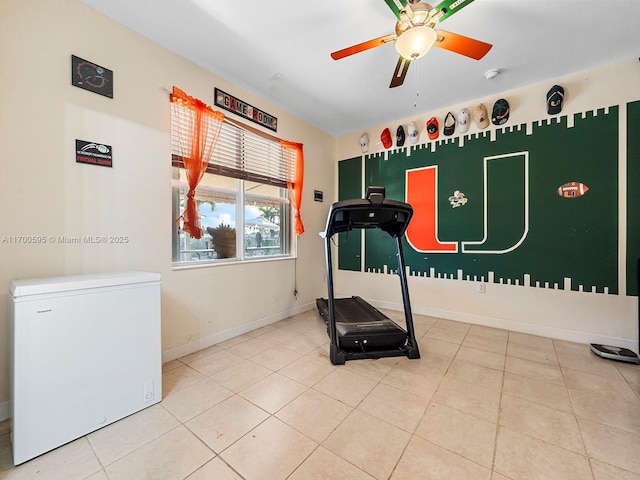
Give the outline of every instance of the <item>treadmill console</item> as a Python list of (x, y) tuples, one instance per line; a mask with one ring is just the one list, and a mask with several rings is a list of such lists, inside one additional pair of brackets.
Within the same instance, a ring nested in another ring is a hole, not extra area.
[(385, 198), (385, 187), (367, 187), (367, 198), (347, 200), (335, 202), (331, 207), (327, 221), (326, 230), (320, 235), (326, 238), (338, 233), (345, 232), (355, 229), (373, 229), (378, 228), (390, 237), (401, 237), (405, 232), (413, 214), (413, 208), (407, 203)]

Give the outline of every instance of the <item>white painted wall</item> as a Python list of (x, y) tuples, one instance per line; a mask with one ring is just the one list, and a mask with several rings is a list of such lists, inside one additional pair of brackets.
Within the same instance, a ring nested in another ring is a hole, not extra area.
[[(413, 312), (581, 342), (605, 343), (638, 350), (638, 298), (621, 295), (609, 295), (492, 284), (487, 284), (486, 293), (479, 293), (473, 281), (409, 277), (409, 284)], [(505, 126), (536, 122), (547, 119), (545, 95), (554, 82), (562, 85), (566, 91), (562, 116), (617, 105), (624, 107), (626, 103), (640, 99), (640, 63), (636, 57), (629, 60), (522, 88), (504, 92), (501, 96), (508, 99), (510, 106), (510, 120)], [(337, 271), (335, 275), (336, 294), (343, 296), (360, 295), (376, 306), (397, 309), (402, 309), (399, 280), (393, 275)], [(385, 127), (389, 127), (394, 136), (397, 125), (415, 121), (421, 129), (420, 143), (428, 141), (425, 129), (425, 121), (432, 116), (443, 119), (448, 111), (457, 112), (465, 106), (472, 112), (474, 106), (481, 102), (485, 103), (490, 114), (494, 101), (501, 97), (478, 98), (470, 103), (453, 105), (440, 111), (422, 112), (418, 115), (368, 129), (371, 145), (369, 154), (384, 150), (378, 138)], [(337, 160), (351, 158), (361, 155), (359, 137), (364, 132), (358, 131), (337, 138)], [(626, 152), (623, 146), (620, 156), (620, 173), (619, 222), (623, 227), (627, 215), (625, 170)], [(619, 236), (619, 267), (624, 273), (625, 265), (626, 240), (624, 229)], [(624, 146), (626, 142), (626, 130), (621, 129), (620, 142)], [(415, 93), (408, 87), (407, 102), (411, 102)], [(478, 132), (477, 126), (472, 125), (468, 134)], [(620, 108), (621, 118), (625, 113), (627, 108)], [(620, 288), (624, 288), (625, 282), (621, 276)], [(486, 131), (498, 128), (490, 124)]]
[[(119, 25), (74, 0), (3, 0), (0, 15), (0, 166), (0, 203), (4, 206), (0, 228), (0, 286), (0, 341), (0, 403), (8, 399), (8, 286), (11, 279), (131, 270), (159, 272), (162, 276), (162, 345), (165, 361), (314, 306), (315, 298), (325, 293), (323, 243), (317, 234), (324, 226), (329, 203), (313, 202), (313, 189), (323, 190), (328, 199), (334, 198), (335, 139), (270, 104)], [(163, 89), (174, 85), (212, 105), (214, 87), (218, 87), (278, 117), (278, 137), (305, 144), (305, 188), (301, 210), (306, 232), (297, 242), (298, 259), (176, 270), (171, 267), (171, 192), (169, 96)], [(114, 70), (114, 100), (99, 96), (71, 85), (71, 54)], [(111, 235), (129, 236), (127, 244), (18, 244), (2, 242), (2, 238), (24, 235), (60, 236)], [(75, 163), (75, 139), (101, 142), (113, 146), (113, 169)], [(294, 295), (294, 273), (297, 269), (297, 299)]]

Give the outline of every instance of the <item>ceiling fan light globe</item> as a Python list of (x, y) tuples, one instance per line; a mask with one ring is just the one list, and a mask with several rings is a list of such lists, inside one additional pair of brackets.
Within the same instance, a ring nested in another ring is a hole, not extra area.
[(433, 45), (437, 39), (437, 35), (434, 29), (424, 26), (417, 26), (409, 29), (404, 32), (396, 39), (395, 46), (398, 53), (403, 57), (410, 60), (419, 58), (425, 55)]

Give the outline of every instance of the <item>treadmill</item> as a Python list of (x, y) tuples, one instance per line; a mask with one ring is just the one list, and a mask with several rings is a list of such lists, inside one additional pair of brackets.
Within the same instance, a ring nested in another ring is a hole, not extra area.
[[(413, 215), (413, 209), (409, 204), (385, 198), (385, 187), (371, 186), (367, 188), (366, 199), (356, 199), (335, 202), (330, 208), (325, 231), (319, 234), (325, 241), (325, 245), (328, 299), (317, 298), (316, 305), (320, 314), (325, 321), (330, 339), (330, 359), (332, 364), (339, 365), (344, 364), (346, 360), (359, 359), (374, 359), (383, 357), (406, 356), (411, 359), (421, 358), (415, 337), (401, 240)], [(383, 235), (391, 238), (395, 241), (398, 263), (398, 274), (400, 278), (406, 326), (406, 330), (358, 296), (334, 299), (332, 268), (331, 239), (335, 234), (351, 231), (353, 229), (380, 229)]]

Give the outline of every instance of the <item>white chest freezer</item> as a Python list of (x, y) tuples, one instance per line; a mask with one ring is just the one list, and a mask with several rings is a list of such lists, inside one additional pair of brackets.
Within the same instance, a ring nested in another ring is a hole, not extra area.
[(156, 273), (126, 272), (20, 280), (11, 281), (9, 300), (11, 351), (10, 373), (12, 422), (11, 431), (14, 465), (19, 464), (161, 401), (161, 346), (160, 275)]

